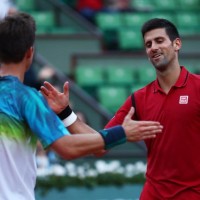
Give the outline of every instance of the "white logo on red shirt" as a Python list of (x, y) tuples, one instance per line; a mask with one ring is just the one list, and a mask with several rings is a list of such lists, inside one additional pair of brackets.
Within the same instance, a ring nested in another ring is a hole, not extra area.
[(186, 96), (180, 96), (179, 100), (179, 104), (188, 104), (188, 98), (190, 97)]

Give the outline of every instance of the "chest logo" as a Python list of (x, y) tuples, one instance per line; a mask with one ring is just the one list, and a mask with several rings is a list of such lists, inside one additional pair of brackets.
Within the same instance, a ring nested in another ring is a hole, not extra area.
[(179, 100), (179, 104), (188, 104), (188, 98), (190, 97), (186, 96), (180, 96)]

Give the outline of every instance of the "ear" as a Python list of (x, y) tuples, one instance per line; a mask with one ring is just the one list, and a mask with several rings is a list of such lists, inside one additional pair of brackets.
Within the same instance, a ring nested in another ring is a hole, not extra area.
[(33, 57), (34, 51), (34, 49), (35, 48), (31, 47), (27, 50), (26, 54), (26, 58), (29, 59)]
[(181, 49), (182, 43), (180, 38), (176, 38), (173, 42), (173, 45), (175, 49), (175, 51), (179, 51)]
[(34, 48), (32, 47), (30, 47), (26, 52), (24, 59), (25, 59), (26, 65), (26, 70), (29, 68), (32, 62), (34, 54)]

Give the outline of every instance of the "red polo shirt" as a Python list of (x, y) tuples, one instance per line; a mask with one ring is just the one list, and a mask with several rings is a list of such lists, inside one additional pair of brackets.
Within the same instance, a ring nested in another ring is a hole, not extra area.
[[(149, 139), (145, 141), (148, 150), (146, 180), (147, 180), (142, 193), (141, 200), (162, 200), (167, 199), (180, 200), (185, 199), (180, 196), (186, 196), (186, 200), (200, 200), (200, 129), (200, 76), (189, 73), (183, 66), (181, 72), (181, 73), (175, 85), (171, 89), (168, 94), (165, 94), (159, 86), (158, 81), (156, 80), (145, 87), (139, 90), (134, 93), (137, 116), (139, 120), (150, 120), (159, 121), (164, 127), (163, 132), (157, 135), (156, 139)], [(107, 125), (105, 127), (111, 127), (118, 124), (122, 124), (124, 118), (132, 105), (131, 96), (130, 96)], [(150, 192), (151, 195), (145, 195)]]

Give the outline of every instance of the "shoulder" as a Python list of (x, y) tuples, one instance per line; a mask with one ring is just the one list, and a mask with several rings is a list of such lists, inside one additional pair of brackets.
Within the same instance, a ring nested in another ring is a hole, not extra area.
[(195, 80), (200, 80), (200, 75), (198, 74), (189, 73), (190, 78), (194, 79)]
[(4, 79), (3, 84), (6, 85), (6, 89), (5, 91), (6, 93), (11, 95), (15, 100), (23, 101), (23, 99), (26, 99), (30, 97), (41, 98), (38, 96), (41, 96), (38, 91), (34, 88), (32, 88), (23, 84), (17, 77), (11, 76), (6, 76), (8, 77), (4, 77)]
[(43, 100), (43, 97), (41, 93), (34, 88), (33, 88), (29, 86), (27, 86), (23, 84), (21, 84), (20, 88), (19, 86), (20, 91), (20, 95), (21, 97), (26, 99), (27, 98), (32, 98), (33, 101), (42, 100)]
[(200, 84), (200, 75), (191, 73), (189, 73), (188, 80), (189, 85), (192, 85), (190, 84), (198, 86), (199, 88)]
[[(20, 84), (17, 91), (16, 89), (16, 94), (13, 96), (15, 96), (18, 103), (18, 107), (22, 109), (21, 110), (26, 110), (31, 111), (29, 110), (34, 110), (38, 107), (40, 107), (42, 109), (44, 106), (45, 108), (48, 107), (47, 102), (40, 92), (38, 91), (34, 88), (27, 86), (22, 83), (21, 82), (21, 86)], [(22, 111), (24, 112), (26, 111)]]

